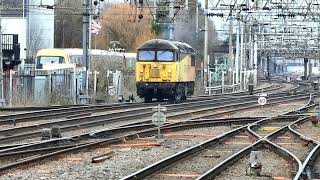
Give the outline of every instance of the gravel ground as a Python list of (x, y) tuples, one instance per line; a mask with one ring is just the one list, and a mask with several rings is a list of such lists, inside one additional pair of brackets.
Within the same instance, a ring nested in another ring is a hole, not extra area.
[[(64, 121), (68, 120), (67, 118), (63, 117), (59, 118), (55, 118), (45, 119), (32, 120), (27, 122), (21, 122), (16, 124), (16, 127), (28, 126), (33, 125), (47, 123), (51, 122)], [(91, 116), (98, 116), (103, 115), (116, 113), (125, 111), (129, 111), (138, 109), (142, 109), (140, 108), (130, 108), (128, 109), (123, 109), (113, 110), (109, 110), (93, 113), (92, 112)], [(0, 125), (1, 130), (2, 129), (9, 128), (14, 128), (14, 126), (12, 125)], [(72, 114), (75, 115), (77, 114)], [(19, 113), (21, 113), (20, 111)], [(69, 114), (68, 116), (70, 116)]]
[[(131, 123), (135, 123), (140, 121), (141, 122), (145, 120), (141, 120), (134, 119), (132, 120), (116, 122), (114, 122), (108, 123), (107, 120), (105, 125), (99, 125), (91, 127), (85, 128), (73, 129), (75, 130), (62, 131), (62, 136), (64, 137), (68, 137), (77, 135), (85, 133), (98, 131), (105, 130), (113, 128)], [(27, 137), (19, 140), (2, 143), (2, 145), (6, 145), (20, 143), (27, 143), (35, 141), (40, 141), (41, 139), (41, 137), (39, 136), (37, 137)], [(41, 130), (40, 128), (39, 130)], [(4, 135), (3, 137), (5, 137)]]
[(311, 121), (306, 121), (305, 123), (298, 125), (298, 126), (295, 130), (307, 137), (315, 140), (320, 141), (320, 124), (316, 125), (316, 126), (311, 123)]
[(287, 132), (287, 133), (284, 134), (278, 137), (274, 140), (272, 141), (294, 154), (302, 162), (304, 161), (310, 152), (313, 148), (313, 146), (307, 146), (309, 145), (305, 143), (295, 136)]
[[(263, 82), (259, 82), (257, 88), (269, 88), (270, 84), (274, 85), (273, 86), (273, 87), (281, 85), (281, 83), (272, 82), (270, 83)], [(285, 83), (283, 87), (281, 89), (277, 90), (273, 90), (272, 93), (283, 92), (288, 90), (296, 86), (292, 84)], [(256, 92), (261, 92), (261, 89), (260, 89)]]
[(0, 125), (0, 129), (2, 130), (5, 129), (18, 128), (16, 127), (30, 126), (38, 124), (40, 124), (52, 122), (63, 121), (68, 120), (65, 118), (55, 118), (57, 119), (43, 120), (34, 120), (27, 122), (21, 122), (16, 124), (16, 126), (13, 126), (13, 124), (4, 125)]
[(292, 102), (284, 104), (278, 104), (270, 106), (257, 108), (253, 109), (248, 109), (250, 110), (242, 111), (241, 113), (237, 113), (225, 115), (224, 114), (223, 118), (242, 117), (247, 117), (266, 116), (270, 117), (272, 116), (276, 116), (284, 113), (285, 112), (292, 111), (303, 106), (308, 102), (306, 101), (298, 101), (296, 102)]
[(31, 111), (0, 111), (0, 116), (3, 115), (8, 115), (19, 114), (33, 112)]
[(260, 80), (257, 84), (257, 88), (264, 88), (268, 87), (273, 83), (262, 82)]
[[(133, 172), (166, 157), (206, 140), (205, 138), (167, 138), (167, 140), (163, 142), (161, 147), (149, 148), (112, 148), (116, 155), (110, 159), (98, 164), (91, 164), (91, 157), (103, 154), (107, 148), (91, 150), (78, 154), (70, 154), (62, 158), (48, 162), (44, 164), (28, 168), (15, 171), (11, 171), (3, 175), (0, 179), (118, 179)], [(270, 106), (272, 107), (257, 108), (253, 110), (245, 111), (239, 113), (226, 116), (224, 117), (274, 116), (295, 109), (304, 105), (307, 101), (302, 101), (298, 102), (285, 104)], [(231, 129), (230, 127), (210, 127), (211, 130), (214, 136), (218, 135)], [(202, 127), (199, 133), (203, 134), (207, 133)], [(187, 130), (188, 133), (194, 130)], [(195, 130), (198, 134), (200, 130)]]
[[(288, 125), (294, 121), (290, 121), (272, 120), (272, 122), (266, 123), (262, 125), (257, 129), (255, 129), (255, 133), (256, 133), (261, 136), (262, 136), (262, 137), (272, 133), (275, 131), (276, 131), (280, 128)], [(272, 129), (264, 129), (268, 127), (272, 127)]]
[[(117, 179), (134, 172), (146, 166), (185, 149), (205, 141), (208, 138), (167, 138), (162, 142), (160, 147), (140, 148), (112, 148), (116, 155), (110, 159), (103, 162), (95, 164), (91, 163), (91, 158), (104, 153), (109, 150), (107, 147), (88, 151), (76, 154), (70, 154), (62, 158), (39, 165), (17, 171), (11, 171), (2, 176), (3, 179), (78, 179)], [(202, 128), (198, 130), (196, 129), (191, 129), (184, 131), (179, 131), (179, 133), (205, 133), (210, 132), (214, 137), (230, 130), (230, 127), (211, 127), (206, 130)]]
[[(230, 139), (229, 138), (226, 142), (211, 146), (203, 150), (189, 158), (182, 161), (176, 163), (172, 166), (166, 169), (159, 172), (154, 175), (145, 179), (155, 180), (153, 179), (162, 180), (169, 180), (173, 177), (164, 176), (163, 174), (183, 174), (183, 175), (187, 174), (197, 175), (202, 174), (206, 172), (215, 166), (219, 163), (253, 142), (244, 134), (242, 134)], [(191, 178), (184, 178), (189, 180)], [(180, 177), (178, 179), (184, 179)]]
[(277, 90), (271, 92), (273, 93), (283, 92), (291, 89), (296, 86), (292, 84), (285, 83), (283, 88), (282, 88), (278, 90)]
[[(262, 165), (263, 165), (261, 174), (273, 177), (284, 177), (289, 180), (290, 179), (292, 179), (291, 172), (293, 169), (288, 164), (289, 162), (284, 159), (271, 151), (267, 149), (264, 149), (260, 150), (262, 153)], [(264, 177), (250, 176), (246, 175), (246, 171), (245, 170), (247, 166), (249, 163), (249, 155), (240, 160), (235, 164), (215, 178), (217, 180), (232, 180), (230, 179), (237, 180), (265, 180), (269, 179), (268, 177)]]
[[(102, 125), (86, 128), (82, 128), (70, 131), (66, 131), (62, 133), (63, 137), (68, 137), (90, 132), (95, 131), (103, 130), (107, 129), (106, 126), (108, 126), (108, 128), (112, 128), (130, 123), (139, 122), (136, 120), (129, 120), (131, 121), (106, 123), (107, 125), (102, 126)], [(29, 138), (13, 142), (9, 142), (5, 144), (20, 143), (26, 143), (31, 142), (35, 140), (40, 140), (41, 138), (39, 137), (35, 137), (37, 138)], [(170, 117), (168, 120), (168, 122), (172, 122), (183, 121), (187, 119), (189, 118), (178, 118), (180, 119), (174, 118), (172, 121)], [(184, 114), (180, 112), (181, 113), (168, 113), (168, 115), (177, 114)], [(197, 115), (192, 115), (189, 117), (197, 117)], [(213, 112), (206, 112), (208, 113), (202, 113), (204, 114), (208, 114)], [(215, 111), (218, 112), (222, 112), (222, 110), (220, 111)], [(224, 109), (223, 111), (225, 111)]]

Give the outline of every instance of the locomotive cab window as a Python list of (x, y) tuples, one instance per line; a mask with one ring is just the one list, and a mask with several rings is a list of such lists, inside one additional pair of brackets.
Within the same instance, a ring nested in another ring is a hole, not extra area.
[(154, 61), (156, 59), (155, 55), (155, 51), (147, 50), (142, 50), (138, 52), (138, 60), (141, 61)]
[(174, 53), (171, 51), (163, 50), (165, 51), (157, 51), (157, 60), (160, 61), (173, 61), (174, 59)]
[(64, 63), (64, 57), (58, 56), (39, 56), (37, 59), (37, 64), (59, 64)]
[(195, 55), (193, 55), (195, 54), (191, 55), (191, 66), (195, 66)]

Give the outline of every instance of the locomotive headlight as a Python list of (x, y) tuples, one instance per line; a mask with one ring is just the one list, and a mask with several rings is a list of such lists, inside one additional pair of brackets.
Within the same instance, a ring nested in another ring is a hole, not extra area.
[(140, 77), (143, 77), (143, 70), (141, 68), (140, 73)]

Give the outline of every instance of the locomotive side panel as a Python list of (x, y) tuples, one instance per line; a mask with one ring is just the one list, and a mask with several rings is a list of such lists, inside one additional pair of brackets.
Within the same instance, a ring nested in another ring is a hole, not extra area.
[(180, 56), (181, 58), (179, 64), (179, 82), (193, 82), (195, 79), (195, 68), (196, 67), (192, 66), (192, 55), (188, 54), (181, 54)]

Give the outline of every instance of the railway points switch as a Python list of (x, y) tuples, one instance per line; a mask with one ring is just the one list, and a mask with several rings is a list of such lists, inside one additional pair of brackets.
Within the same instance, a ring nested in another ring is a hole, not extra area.
[(41, 140), (47, 140), (51, 139), (52, 135), (51, 134), (51, 129), (47, 128), (43, 129), (41, 131)]
[(250, 162), (250, 175), (253, 175), (260, 176), (262, 168), (262, 164), (261, 159), (262, 159), (262, 155), (261, 151), (251, 151), (249, 160)]
[(314, 90), (319, 90), (319, 81), (315, 81), (312, 83)]
[(51, 130), (52, 139), (53, 138), (62, 138), (61, 130), (60, 127), (54, 126), (56, 127), (52, 127)]

